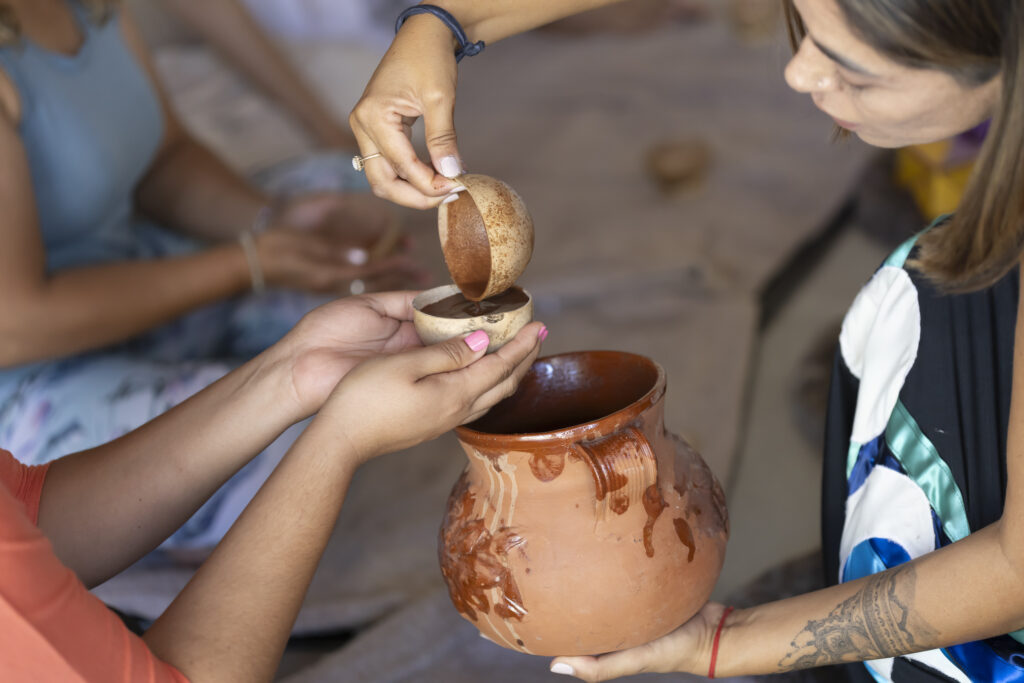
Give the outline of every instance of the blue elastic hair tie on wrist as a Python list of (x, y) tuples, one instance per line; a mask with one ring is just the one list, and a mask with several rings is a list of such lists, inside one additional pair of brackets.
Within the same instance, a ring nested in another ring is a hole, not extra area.
[(427, 4), (422, 4), (410, 7), (401, 12), (396, 21), (395, 30), (396, 34), (408, 17), (418, 14), (432, 14), (444, 23), (451, 31), (459, 42), (460, 46), (455, 53), (456, 63), (466, 56), (474, 56), (482, 52), (485, 47), (484, 41), (470, 42), (464, 30), (452, 14), (440, 7)]

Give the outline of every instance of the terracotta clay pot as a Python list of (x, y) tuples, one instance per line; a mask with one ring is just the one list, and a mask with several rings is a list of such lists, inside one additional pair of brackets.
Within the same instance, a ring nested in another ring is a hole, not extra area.
[(533, 222), (522, 199), (509, 185), (492, 177), (476, 174), (465, 174), (454, 179), (468, 189), (459, 193), (457, 200), (438, 206), (438, 226), (441, 245), (447, 268), (453, 280), (467, 299), (478, 301), (494, 296), (513, 286), (526, 267), (532, 255), (534, 240)]
[(640, 645), (670, 632), (694, 615), (708, 599), (723, 564), (729, 528), (723, 490), (698, 453), (663, 427), (663, 405), (666, 383), (663, 368), (645, 357), (621, 352), (593, 351), (560, 355), (538, 360), (515, 393), (473, 424), (455, 430), (470, 462), (451, 492), (439, 540), (440, 565), (456, 609), (492, 641), (511, 649), (543, 656), (594, 654)]

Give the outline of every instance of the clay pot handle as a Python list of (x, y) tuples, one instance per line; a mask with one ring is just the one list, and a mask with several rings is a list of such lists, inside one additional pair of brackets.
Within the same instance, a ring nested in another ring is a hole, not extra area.
[(597, 507), (622, 515), (633, 505), (641, 502), (647, 489), (657, 483), (657, 463), (655, 454), (649, 442), (642, 432), (634, 427), (627, 427), (601, 439), (585, 442), (578, 442), (576, 446), (581, 455), (589, 465), (595, 481), (597, 502), (605, 504)]

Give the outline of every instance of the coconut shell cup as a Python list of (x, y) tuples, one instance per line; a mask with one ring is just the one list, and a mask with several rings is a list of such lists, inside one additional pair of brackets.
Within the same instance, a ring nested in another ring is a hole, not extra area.
[(446, 285), (421, 292), (413, 301), (414, 315), (414, 326), (422, 342), (427, 346), (458, 336), (464, 336), (476, 330), (485, 330), (490, 340), (487, 353), (496, 351), (515, 336), (518, 331), (533, 320), (533, 299), (524, 289), (527, 300), (521, 307), (512, 310), (471, 317), (454, 318), (440, 317), (424, 313), (422, 309), (434, 303), (459, 293), (459, 288), (455, 285)]
[(467, 188), (454, 201), (438, 206), (438, 226), (441, 245), (447, 267), (453, 280), (466, 298), (473, 301), (479, 301), (501, 293), (512, 287), (526, 267), (532, 255), (534, 240), (533, 222), (520, 196), (504, 182), (488, 176), (473, 174), (465, 174), (454, 179)]

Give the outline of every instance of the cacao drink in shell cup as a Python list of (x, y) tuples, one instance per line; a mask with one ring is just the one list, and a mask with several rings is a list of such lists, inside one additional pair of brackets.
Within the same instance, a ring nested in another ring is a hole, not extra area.
[(489, 353), (499, 348), (532, 320), (533, 302), (528, 292), (514, 286), (532, 256), (534, 236), (533, 222), (521, 198), (511, 187), (499, 180), (478, 174), (465, 174), (454, 179), (466, 188), (454, 201), (438, 206), (439, 237), (447, 268), (455, 284), (427, 290), (414, 299), (414, 325), (422, 341), (430, 344), (481, 329), (485, 330), (490, 338)]

